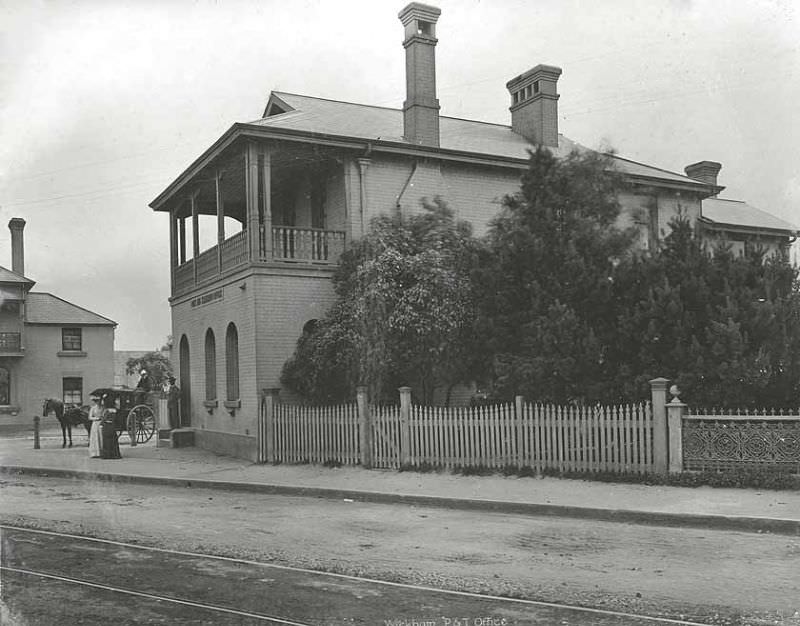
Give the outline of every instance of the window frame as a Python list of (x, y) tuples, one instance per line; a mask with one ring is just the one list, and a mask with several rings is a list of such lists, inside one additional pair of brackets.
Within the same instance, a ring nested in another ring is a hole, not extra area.
[(216, 369), (217, 365), (216, 346), (216, 340), (215, 335), (212, 329), (208, 328), (205, 335), (204, 346), (205, 378), (205, 401), (215, 401), (217, 398), (217, 382)]
[(232, 322), (227, 325), (225, 340), (226, 389), (226, 402), (238, 402), (240, 398), (239, 363), (238, 336), (238, 330), (235, 324)]
[[(83, 377), (68, 376), (70, 377), (62, 377), (62, 400), (64, 404), (74, 404), (78, 406), (83, 406)], [(67, 381), (73, 382), (77, 381), (77, 385), (68, 390)], [(77, 401), (74, 395), (70, 395), (68, 400), (68, 394), (74, 394), (77, 390)]]
[[(83, 352), (82, 333), (82, 328), (78, 327), (62, 327), (62, 352)], [(75, 347), (74, 334), (68, 343), (68, 332), (77, 332), (77, 348)]]

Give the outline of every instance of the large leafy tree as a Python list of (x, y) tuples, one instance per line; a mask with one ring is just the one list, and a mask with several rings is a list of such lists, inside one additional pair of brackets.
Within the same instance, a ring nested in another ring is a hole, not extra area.
[(142, 370), (146, 370), (155, 385), (159, 386), (166, 382), (167, 378), (173, 375), (173, 367), (171, 362), (164, 352), (158, 351), (152, 351), (144, 354), (138, 357), (131, 357), (126, 362), (126, 374), (138, 374)]
[(436, 389), (448, 391), (457, 383), (470, 381), (474, 376), (474, 347), (472, 343), (475, 306), (470, 274), (476, 262), (479, 245), (468, 223), (456, 219), (452, 211), (437, 199), (418, 214), (381, 216), (372, 221), (370, 231), (343, 255), (333, 282), (337, 300), (326, 316), (300, 338), (294, 355), (284, 366), (281, 383), (306, 397), (319, 402), (339, 400), (353, 396), (356, 385), (365, 384), (374, 399), (395, 399), (397, 386), (410, 385), (419, 401), (431, 402)]
[(519, 393), (535, 399), (560, 402), (598, 399), (604, 393), (608, 376), (607, 347), (613, 336), (615, 313), (613, 286), (613, 269), (630, 249), (635, 233), (618, 227), (620, 208), (618, 197), (626, 186), (621, 176), (613, 170), (610, 158), (593, 151), (575, 152), (560, 160), (543, 147), (532, 153), (519, 193), (505, 198), (503, 210), (490, 226), (486, 259), (476, 277), (482, 294), (480, 324), (496, 396), (507, 397)]

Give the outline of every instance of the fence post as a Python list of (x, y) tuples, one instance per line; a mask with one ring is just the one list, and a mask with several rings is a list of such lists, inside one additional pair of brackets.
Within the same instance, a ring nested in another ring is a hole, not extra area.
[(676, 388), (670, 391), (674, 397), (666, 406), (668, 426), (668, 441), (669, 453), (668, 460), (670, 473), (681, 473), (683, 469), (682, 434), (682, 420), (686, 404), (682, 403), (678, 396), (678, 392)]
[(34, 449), (40, 449), (40, 419), (41, 419), (39, 415), (34, 415), (33, 422), (34, 420)]
[(400, 394), (400, 463), (401, 467), (407, 467), (410, 463), (410, 419), (411, 397), (411, 387), (400, 387), (398, 390)]
[(280, 388), (267, 388), (262, 391), (264, 406), (260, 433), (262, 441), (258, 444), (264, 451), (259, 453), (263, 457), (260, 462), (274, 462), (275, 458), (274, 441), (274, 419), (275, 405), (278, 404)]
[(523, 416), (523, 396), (519, 395), (515, 395), (515, 426), (517, 462), (517, 468), (523, 467), (524, 455), (522, 422)]
[(359, 420), (360, 438), (360, 451), (361, 465), (368, 469), (372, 467), (373, 463), (373, 430), (371, 417), (367, 397), (367, 390), (366, 386), (357, 386), (357, 403)]
[(653, 468), (655, 473), (660, 474), (666, 474), (668, 470), (668, 445), (667, 430), (666, 407), (666, 393), (668, 380), (664, 378), (656, 378), (650, 381), (653, 418)]

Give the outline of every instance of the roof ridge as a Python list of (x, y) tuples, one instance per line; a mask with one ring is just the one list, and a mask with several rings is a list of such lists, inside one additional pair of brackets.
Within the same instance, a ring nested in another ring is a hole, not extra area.
[(87, 313), (89, 313), (100, 318), (101, 318), (114, 325), (119, 325), (114, 321), (109, 318), (79, 305), (73, 303), (64, 299), (49, 292), (37, 291), (31, 291), (28, 295), (44, 295), (49, 296), (53, 298)]
[[(386, 110), (402, 113), (402, 109), (400, 108), (347, 101), (288, 92), (274, 91), (272, 93), (311, 99), (348, 105)], [(511, 125), (487, 121), (447, 115), (439, 115), (439, 119), (447, 119), (467, 122), (489, 126), (495, 126), (511, 130)], [(293, 111), (288, 111), (284, 113), (289, 113)]]

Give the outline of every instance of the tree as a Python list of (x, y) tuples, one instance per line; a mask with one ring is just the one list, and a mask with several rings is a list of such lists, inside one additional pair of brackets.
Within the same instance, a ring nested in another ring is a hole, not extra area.
[(800, 299), (798, 295), (797, 272), (782, 255), (766, 257), (762, 249), (748, 246), (743, 255), (734, 255), (725, 243), (711, 250), (683, 215), (671, 222), (670, 233), (654, 253), (626, 259), (617, 270), (615, 283), (619, 324), (611, 358), (618, 378), (612, 387), (619, 390), (620, 400), (641, 397), (647, 393), (647, 381), (654, 376), (666, 376), (675, 380), (694, 405), (725, 407), (790, 407), (796, 405), (800, 380), (800, 323)]
[(151, 351), (139, 357), (132, 357), (127, 360), (126, 365), (126, 374), (137, 374), (143, 369), (147, 371), (155, 386), (160, 386), (165, 382), (168, 376), (173, 376), (173, 368), (169, 358), (159, 351)]
[(294, 356), (284, 365), (282, 384), (309, 398), (321, 402), (353, 397), (356, 385), (365, 383), (374, 399), (394, 399), (397, 386), (410, 385), (419, 399), (430, 403), (436, 388), (449, 390), (454, 384), (471, 380), (474, 351), (470, 342), (473, 335), (474, 297), (470, 275), (477, 259), (478, 243), (472, 236), (470, 224), (455, 219), (453, 212), (437, 199), (434, 203), (426, 204), (422, 213), (406, 216), (398, 213), (373, 219), (369, 233), (344, 254), (334, 280), (336, 303), (322, 320), (300, 338)]
[(532, 153), (519, 193), (505, 197), (503, 209), (491, 224), (487, 239), (488, 251), (476, 278), (480, 294), (480, 325), (495, 395), (507, 398), (517, 393), (541, 400), (560, 402), (597, 399), (603, 395), (607, 374), (606, 353), (616, 320), (613, 299), (613, 273), (615, 266), (631, 249), (634, 232), (616, 227), (620, 211), (618, 196), (626, 185), (607, 157), (595, 152), (575, 152), (560, 160), (542, 146)]

